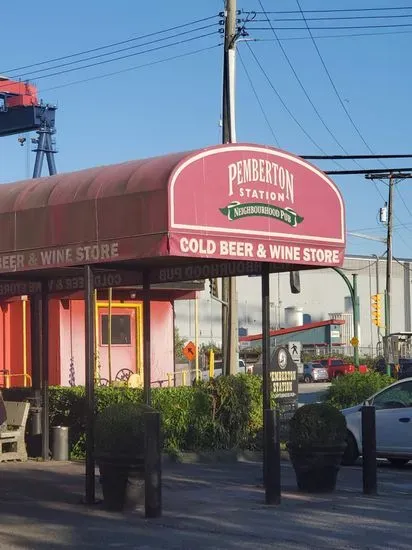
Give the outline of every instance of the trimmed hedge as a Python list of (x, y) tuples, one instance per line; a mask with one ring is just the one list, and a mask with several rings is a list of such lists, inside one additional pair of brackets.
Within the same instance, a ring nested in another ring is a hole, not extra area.
[[(235, 376), (222, 377), (199, 383), (192, 387), (160, 388), (152, 388), (152, 407), (162, 412), (163, 444), (164, 451), (175, 454), (181, 451), (198, 451), (224, 449), (256, 449), (261, 447), (262, 417), (262, 377), (240, 374)], [(49, 388), (50, 426), (62, 425), (70, 428), (71, 458), (82, 458), (85, 453), (85, 420), (86, 414), (85, 387), (53, 387)], [(95, 393), (97, 414), (111, 404), (125, 402), (143, 403), (143, 390), (124, 387), (95, 387)], [(27, 398), (29, 391), (11, 389), (4, 392), (5, 399), (20, 398)]]
[(392, 377), (371, 371), (363, 374), (356, 372), (339, 377), (333, 379), (331, 384), (326, 393), (323, 400), (332, 405), (340, 409), (346, 408), (360, 404), (377, 392), (396, 381)]

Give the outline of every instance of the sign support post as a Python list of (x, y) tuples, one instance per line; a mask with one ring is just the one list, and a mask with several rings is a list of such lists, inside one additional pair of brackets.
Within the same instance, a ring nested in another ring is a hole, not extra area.
[(94, 412), (95, 406), (94, 377), (95, 373), (94, 342), (94, 306), (93, 301), (94, 289), (93, 272), (90, 265), (84, 265), (84, 271), (85, 293), (85, 358), (86, 371), (85, 375), (86, 387), (86, 474), (85, 498), (86, 504), (94, 504), (95, 500), (95, 470), (94, 449), (95, 423)]
[(267, 490), (269, 485), (268, 474), (268, 468), (271, 455), (269, 448), (271, 441), (267, 425), (268, 417), (270, 410), (270, 394), (269, 379), (270, 357), (270, 278), (269, 263), (262, 263), (261, 287), (262, 315), (262, 367), (263, 389), (263, 432), (264, 436), (263, 447), (263, 474), (265, 490)]

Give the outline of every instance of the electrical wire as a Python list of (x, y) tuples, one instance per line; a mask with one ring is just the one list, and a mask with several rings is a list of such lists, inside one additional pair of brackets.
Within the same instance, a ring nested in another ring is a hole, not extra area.
[[(310, 28), (313, 30), (343, 30), (366, 29), (393, 28), (412, 27), (412, 23), (406, 23), (404, 24), (394, 24), (372, 25), (365, 25), (353, 26), (349, 25), (341, 26), (311, 26)], [(268, 27), (254, 27), (254, 30), (259, 30), (263, 31), (270, 30), (281, 30), (279, 31), (291, 30), (295, 31), (304, 30), (304, 27), (294, 27), (288, 26), (276, 27), (270, 26)], [(268, 22), (271, 23), (271, 19), (267, 19)], [(249, 23), (253, 23), (252, 19)]]
[(100, 79), (118, 75), (120, 74), (163, 63), (181, 58), (186, 57), (220, 47), (224, 44), (215, 44), (215, 45), (176, 55), (139, 65), (104, 74), (59, 85), (47, 88), (41, 90), (41, 93), (48, 91), (54, 90), (88, 82)]
[(35, 70), (30, 73), (24, 73), (10, 77), (15, 80), (24, 79), (29, 76), (32, 80), (37, 78), (37, 74), (74, 65), (80, 63), (102, 58), (138, 48), (177, 38), (181, 36), (208, 29), (215, 26), (214, 23), (193, 29), (183, 31), (168, 37), (157, 38), (153, 40), (139, 44), (130, 46), (116, 50), (87, 57), (79, 60), (69, 61), (65, 63), (53, 66)]
[(135, 41), (140, 40), (161, 34), (177, 30), (189, 26), (204, 22), (218, 17), (218, 14), (199, 19), (171, 27), (158, 31), (156, 31), (143, 35), (129, 39), (112, 43), (86, 50), (81, 51), (40, 62), (35, 63), (6, 70), (7, 71), (0, 71), (1, 74), (11, 73), (30, 68), (68, 59), (74, 57), (84, 55), (105, 49), (121, 45)]
[(256, 63), (259, 67), (269, 85), (286, 111), (292, 119), (306, 136), (315, 147), (323, 153), (325, 152), (322, 148), (312, 137), (305, 129), (289, 108), (281, 96), (263, 67), (253, 50), (250, 46), (249, 42), (245, 42), (250, 52)]
[[(335, 13), (360, 12), (383, 11), (410, 10), (412, 10), (412, 6), (391, 6), (389, 7), (363, 8), (344, 8), (324, 9), (320, 9), (304, 10), (305, 13)], [(300, 13), (299, 10), (289, 10), (287, 11), (266, 11), (266, 13), (271, 14), (287, 14)], [(254, 13), (259, 14), (264, 13), (264, 12), (255, 11)], [(248, 11), (244, 13), (249, 13)]]
[(412, 216), (412, 211), (411, 211), (397, 186), (395, 186), (395, 190), (397, 193), (406, 210), (407, 210), (410, 216)]
[(79, 67), (76, 67), (40, 76), (36, 78), (36, 81), (39, 80), (73, 72), (110, 63), (121, 60), (126, 59), (147, 53), (149, 53), (182, 44), (187, 43), (217, 34), (217, 31), (209, 33), (205, 33), (196, 37), (192, 37), (168, 44), (159, 46), (145, 50), (122, 56), (113, 59), (100, 61)]
[[(356, 16), (322, 17), (304, 17), (308, 21), (342, 21), (351, 20), (374, 19), (407, 19), (412, 17), (412, 14), (404, 14), (390, 15), (384, 14), (386, 15), (370, 15), (362, 16), (356, 15)], [(296, 18), (280, 18), (270, 19), (270, 21), (285, 22), (300, 22), (302, 19)], [(267, 19), (256, 19), (256, 18), (252, 21), (259, 22), (263, 22)]]
[[(337, 145), (347, 154), (348, 154), (346, 150), (339, 140), (336, 137), (322, 116), (311, 98), (304, 85), (297, 73), (285, 49), (282, 44), (279, 40), (276, 32), (274, 28), (269, 19), (267, 19), (272, 29), (273, 33), (282, 52), (293, 74), (305, 96), (312, 107), (315, 113), (324, 127)], [(264, 11), (264, 7), (262, 1), (258, 0), (262, 10)]]
[[(343, 110), (355, 131), (365, 146), (372, 155), (375, 154), (365, 139), (359, 128), (353, 119), (346, 106), (338, 90), (326, 64), (317, 44), (313, 36), (304, 13), (300, 4), (300, 0), (296, 0), (301, 15), (305, 23), (308, 32), (311, 38), (312, 43), (316, 51), (323, 68), (326, 74), (334, 92)], [(385, 168), (386, 168), (385, 164), (378, 158), (378, 162)], [(380, 191), (376, 185), (376, 188), (380, 194)]]
[(269, 120), (258, 94), (248, 70), (246, 65), (243, 60), (242, 54), (238, 50), (238, 55), (242, 66), (248, 80), (260, 109), (273, 138), (276, 145), (279, 146), (279, 142), (277, 137)]
[[(412, 30), (407, 30), (403, 31), (402, 30), (398, 31), (371, 32), (367, 33), (349, 33), (343, 34), (321, 35), (314, 35), (315, 40), (322, 39), (349, 38), (353, 37), (384, 36), (390, 35), (411, 34)], [(298, 37), (278, 37), (281, 42), (288, 41), (311, 40), (310, 36), (300, 36)], [(255, 42), (259, 42), (276, 41), (276, 38), (253, 38), (252, 40)]]

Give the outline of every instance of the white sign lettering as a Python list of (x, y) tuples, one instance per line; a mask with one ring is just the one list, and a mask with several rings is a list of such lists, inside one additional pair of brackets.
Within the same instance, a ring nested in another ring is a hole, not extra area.
[(248, 158), (228, 165), (229, 196), (234, 195), (234, 186), (246, 185), (252, 183), (262, 183), (279, 188), (275, 191), (266, 191), (247, 188), (239, 191), (240, 196), (243, 197), (285, 202), (285, 198), (292, 203), (294, 202), (294, 175), (285, 168), (276, 163), (264, 159)]
[(278, 245), (236, 240), (192, 238), (182, 237), (179, 241), (179, 245), (181, 253), (201, 256), (205, 257), (210, 256), (223, 259), (227, 258), (252, 259), (259, 261), (264, 260), (273, 260), (277, 262), (311, 264), (338, 265), (340, 258), (338, 249), (328, 249), (290, 245)]
[(8, 254), (0, 255), (0, 271), (5, 272), (15, 272), (27, 269), (34, 269), (40, 266), (61, 266), (96, 262), (112, 260), (119, 257), (119, 242), (105, 243), (92, 245), (54, 248), (31, 252), (24, 254)]

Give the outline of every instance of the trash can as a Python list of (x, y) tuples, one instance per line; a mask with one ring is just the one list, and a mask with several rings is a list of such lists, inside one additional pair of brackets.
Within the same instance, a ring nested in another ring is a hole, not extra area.
[(41, 407), (31, 406), (29, 412), (29, 436), (35, 436), (41, 434), (42, 432), (41, 415), (42, 409)]
[(52, 428), (52, 459), (56, 461), (69, 461), (69, 428), (62, 426), (56, 426)]

